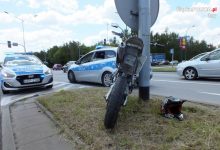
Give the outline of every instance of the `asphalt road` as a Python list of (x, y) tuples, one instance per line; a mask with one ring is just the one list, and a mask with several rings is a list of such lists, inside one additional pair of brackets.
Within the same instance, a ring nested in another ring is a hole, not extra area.
[[(150, 84), (150, 93), (154, 95), (169, 96), (173, 96), (179, 98), (197, 102), (212, 104), (216, 105), (220, 105), (220, 79), (202, 79), (191, 81), (186, 80), (180, 77), (175, 73), (171, 73), (167, 72), (168, 73), (163, 73), (153, 72), (153, 77)], [(67, 78), (67, 75), (61, 71), (54, 71), (54, 81), (65, 82), (69, 82)], [(85, 85), (100, 86), (99, 84), (98, 84), (87, 84)]]
[(192, 81), (185, 80), (174, 73), (154, 73), (154, 76), (151, 82), (151, 94), (161, 95), (166, 96), (172, 96), (197, 102), (212, 104), (216, 105), (220, 105), (220, 79), (200, 79)]
[[(188, 81), (176, 75), (176, 73), (158, 73), (154, 72), (153, 77), (150, 84), (150, 93), (154, 95), (168, 96), (172, 96), (183, 99), (199, 102), (203, 103), (207, 103), (216, 105), (220, 105), (220, 79), (201, 79), (193, 81)], [(54, 85), (53, 89), (37, 89), (29, 90), (14, 92), (2, 96), (1, 104), (2, 106), (7, 105), (14, 102), (23, 97), (46, 94), (46, 93), (50, 93), (64, 89), (82, 88), (84, 87), (91, 86), (100, 87), (100, 84), (84, 83), (73, 84), (69, 83), (68, 79), (67, 78), (67, 74), (62, 72), (63, 71), (53, 71), (54, 79)]]

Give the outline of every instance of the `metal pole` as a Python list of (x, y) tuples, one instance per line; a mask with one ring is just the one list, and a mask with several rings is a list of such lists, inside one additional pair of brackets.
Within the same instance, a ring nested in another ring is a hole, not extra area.
[(78, 52), (79, 50), (78, 54), (79, 52), (79, 56), (78, 56), (80, 60), (80, 54), (81, 56), (80, 51), (80, 46), (78, 46)]
[[(16, 17), (18, 16), (13, 16), (16, 18), (21, 21), (22, 25), (23, 38), (23, 42), (24, 52), (26, 53), (25, 39), (24, 36), (24, 20), (20, 18)], [(6, 11), (3, 12), (7, 14), (10, 15), (10, 13)]]
[(106, 43), (108, 43), (108, 29), (109, 23), (107, 23), (107, 38)]
[(25, 39), (24, 34), (24, 20), (22, 19), (20, 19), (22, 23), (22, 27), (23, 35), (23, 40), (24, 50), (26, 54), (26, 52)]
[(150, 5), (150, 0), (139, 0), (139, 34), (139, 38), (143, 39), (144, 47), (142, 55), (147, 57), (147, 60), (143, 66), (143, 67), (140, 73), (139, 74), (139, 98), (143, 100), (149, 100), (150, 96), (150, 65), (151, 67), (150, 60), (150, 32), (151, 22)]
[(172, 60), (173, 64), (172, 62), (172, 67), (173, 69), (174, 61), (173, 63), (174, 59), (174, 51), (172, 54)]

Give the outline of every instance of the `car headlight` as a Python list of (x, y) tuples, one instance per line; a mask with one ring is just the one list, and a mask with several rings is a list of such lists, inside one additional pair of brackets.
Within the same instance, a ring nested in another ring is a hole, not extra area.
[(17, 75), (11, 71), (7, 70), (1, 70), (1, 73), (4, 78), (13, 78)]
[(52, 74), (52, 73), (51, 69), (48, 68), (44, 73), (47, 75)]

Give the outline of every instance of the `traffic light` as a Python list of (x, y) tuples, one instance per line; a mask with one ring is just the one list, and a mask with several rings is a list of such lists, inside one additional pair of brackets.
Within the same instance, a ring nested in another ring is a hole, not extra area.
[(8, 47), (9, 48), (11, 48), (11, 41), (7, 41)]
[(113, 38), (113, 43), (116, 44), (116, 37)]
[(104, 45), (106, 45), (106, 39), (104, 39)]

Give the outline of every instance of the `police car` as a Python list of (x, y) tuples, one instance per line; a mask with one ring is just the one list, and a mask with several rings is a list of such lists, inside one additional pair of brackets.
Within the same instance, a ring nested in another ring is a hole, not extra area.
[(53, 86), (53, 76), (50, 68), (49, 68), (40, 61), (37, 57), (33, 55), (21, 54), (7, 54), (5, 57), (3, 64), (1, 66), (2, 68), (0, 74), (1, 87), (2, 91), (4, 94), (8, 93), (12, 91), (23, 89), (38, 87), (43, 87), (52, 88)]
[(67, 76), (70, 82), (73, 83), (78, 81), (93, 82), (102, 84), (104, 86), (110, 86), (111, 82), (111, 77), (112, 73), (116, 70), (116, 56), (117, 48), (113, 47), (102, 47), (102, 48), (94, 50), (88, 53), (82, 57), (77, 61), (69, 67)]
[[(80, 81), (87, 82), (101, 83), (103, 86), (110, 86), (112, 81), (112, 75), (116, 70), (116, 60), (117, 48), (113, 47), (97, 47), (99, 48), (88, 53), (75, 62), (68, 68), (68, 72), (67, 74), (68, 78), (71, 83), (75, 83)], [(150, 79), (151, 79), (153, 75), (152, 70), (150, 72)]]

